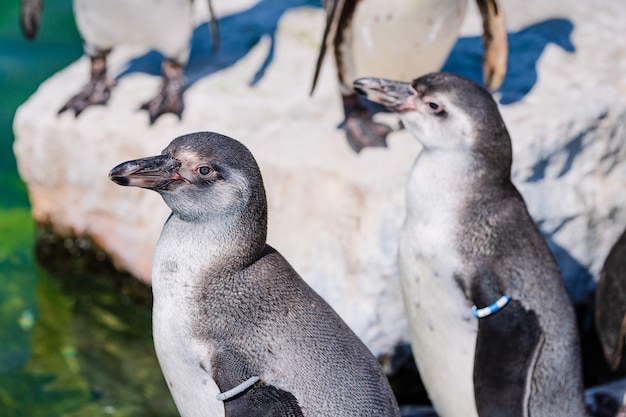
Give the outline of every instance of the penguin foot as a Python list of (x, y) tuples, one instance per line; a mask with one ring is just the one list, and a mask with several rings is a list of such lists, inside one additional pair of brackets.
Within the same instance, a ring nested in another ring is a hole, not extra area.
[(163, 82), (159, 94), (154, 98), (141, 106), (141, 110), (147, 110), (150, 118), (150, 124), (152, 124), (162, 115), (166, 113), (174, 113), (180, 120), (184, 108), (183, 95), (184, 80), (183, 73), (183, 66), (175, 61), (167, 58), (163, 63)]
[(162, 115), (166, 113), (172, 113), (181, 118), (184, 107), (182, 96), (182, 93), (172, 96), (161, 91), (156, 97), (142, 105), (140, 110), (147, 110), (149, 114), (150, 124), (153, 124)]
[(104, 78), (99, 78), (97, 79), (93, 79), (85, 86), (81, 92), (71, 98), (57, 113), (60, 114), (71, 108), (74, 112), (77, 118), (83, 110), (92, 105), (103, 105), (107, 103), (111, 95), (111, 90), (114, 84), (115, 83)]
[(345, 119), (344, 126), (348, 143), (353, 150), (358, 154), (364, 147), (387, 147), (386, 137), (393, 130), (385, 124), (375, 122), (365, 115), (351, 115)]

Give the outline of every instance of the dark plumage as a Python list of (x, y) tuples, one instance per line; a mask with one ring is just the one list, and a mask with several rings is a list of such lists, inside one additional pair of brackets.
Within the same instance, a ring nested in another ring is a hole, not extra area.
[(626, 230), (614, 245), (606, 259), (601, 272), (596, 291), (595, 302), (596, 307), (595, 316), (595, 321), (598, 334), (606, 360), (612, 370), (616, 371), (623, 361), (626, 332)]
[(215, 393), (228, 390), (257, 375), (261, 381), (224, 403), (227, 416), (269, 415), (284, 416), (399, 416), (399, 410), (385, 376), (373, 355), (324, 300), (309, 287), (278, 252), (266, 244), (267, 207), (261, 174), (253, 157), (244, 145), (230, 138), (213, 133), (202, 132), (176, 138), (159, 156), (127, 162), (113, 169), (109, 177), (118, 184), (144, 187), (159, 192), (172, 211), (156, 248), (153, 266), (154, 313), (154, 337), (159, 360), (182, 417), (221, 415), (222, 404), (215, 399)]

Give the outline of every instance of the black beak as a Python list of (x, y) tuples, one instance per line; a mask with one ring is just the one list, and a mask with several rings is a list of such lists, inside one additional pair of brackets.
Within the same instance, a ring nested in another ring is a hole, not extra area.
[(371, 101), (381, 104), (395, 111), (401, 111), (413, 108), (412, 97), (416, 94), (410, 83), (379, 78), (369, 77), (355, 80), (353, 83), (354, 90), (359, 94), (364, 95)]
[(132, 186), (155, 190), (161, 189), (174, 181), (181, 181), (190, 182), (180, 175), (177, 170), (180, 166), (180, 162), (172, 158), (166, 154), (156, 156), (129, 161), (118, 165), (110, 171), (109, 178), (117, 184), (125, 186)]

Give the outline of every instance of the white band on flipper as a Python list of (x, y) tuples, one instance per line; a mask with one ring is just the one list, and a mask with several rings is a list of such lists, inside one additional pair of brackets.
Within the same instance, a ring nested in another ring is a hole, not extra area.
[(261, 379), (257, 375), (248, 379), (242, 383), (229, 390), (222, 393), (217, 394), (216, 398), (220, 401), (225, 401), (241, 393), (253, 385)]

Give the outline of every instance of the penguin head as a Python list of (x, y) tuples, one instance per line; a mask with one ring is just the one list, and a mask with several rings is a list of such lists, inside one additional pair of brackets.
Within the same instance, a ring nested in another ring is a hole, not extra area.
[(491, 147), (511, 147), (506, 128), (498, 110), (497, 105), (488, 91), (470, 80), (450, 73), (431, 73), (416, 79), (412, 83), (375, 78), (361, 78), (354, 82), (355, 91), (366, 96), (370, 100), (384, 105), (399, 114), (405, 127), (423, 144), (425, 149), (439, 149), (458, 150), (466, 152), (480, 150)]
[(254, 215), (257, 221), (266, 222), (266, 200), (260, 170), (250, 151), (241, 143), (228, 137), (210, 132), (199, 132), (175, 138), (159, 155), (125, 162), (112, 169), (109, 174), (109, 178), (119, 185), (140, 187), (153, 190), (159, 193), (175, 215), (186, 221), (198, 221), (215, 220)]

